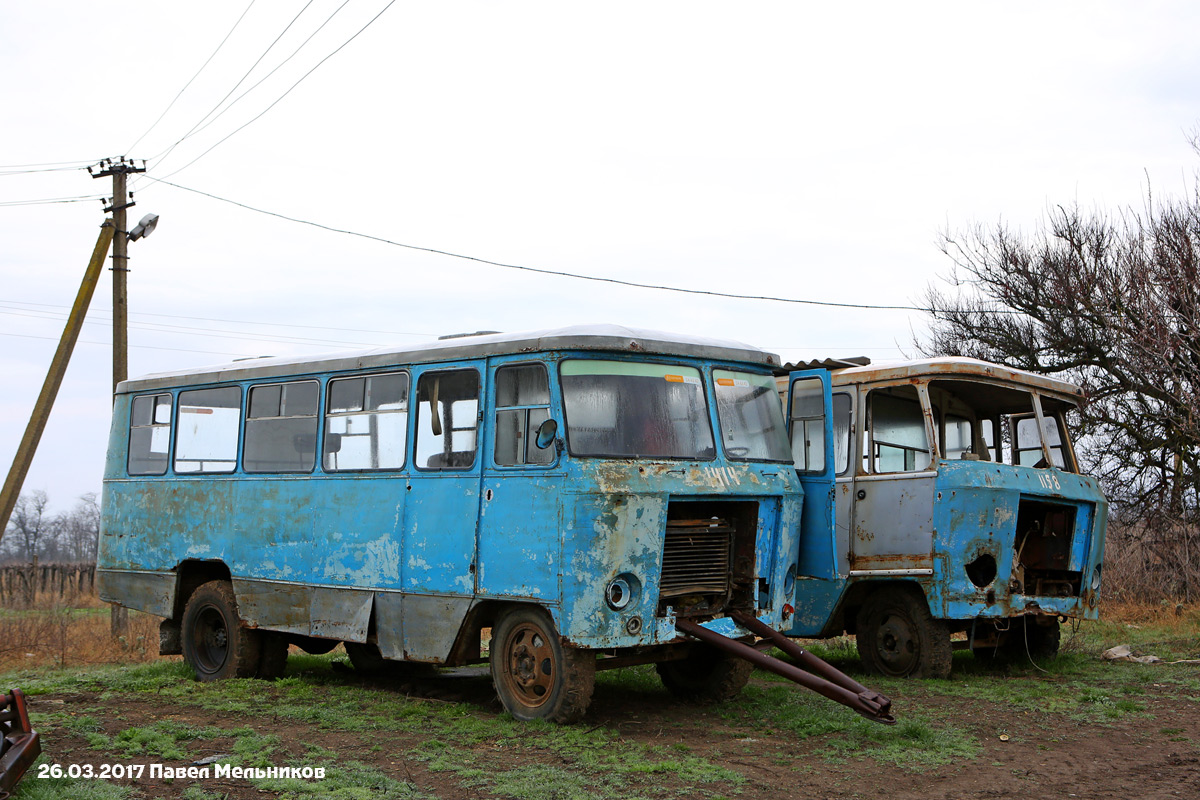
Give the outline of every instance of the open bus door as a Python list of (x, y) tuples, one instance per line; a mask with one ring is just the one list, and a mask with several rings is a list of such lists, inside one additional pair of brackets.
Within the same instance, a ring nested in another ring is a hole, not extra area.
[(823, 369), (795, 371), (789, 374), (787, 396), (787, 423), (794, 462), (804, 493), (799, 550), (793, 595), (796, 612), (790, 636), (812, 636), (820, 632), (844, 587), (848, 566), (837, 544), (835, 501), (835, 461), (830, 373)]

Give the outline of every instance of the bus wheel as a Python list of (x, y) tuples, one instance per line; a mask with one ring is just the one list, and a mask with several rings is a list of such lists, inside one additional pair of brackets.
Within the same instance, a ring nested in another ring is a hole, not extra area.
[(863, 663), (868, 671), (892, 677), (947, 678), (951, 671), (952, 652), (949, 627), (943, 622), (932, 618), (924, 598), (918, 592), (892, 585), (870, 596), (858, 614), (856, 633), (857, 648)]
[(184, 657), (201, 682), (237, 677), (253, 677), (260, 667), (261, 637), (259, 631), (243, 627), (238, 614), (236, 599), (229, 582), (217, 580), (206, 583), (197, 588), (188, 600), (182, 620), (182, 648)]
[(753, 671), (753, 663), (712, 647), (697, 647), (685, 659), (659, 662), (655, 665), (661, 680), (670, 693), (679, 698), (690, 702), (711, 703), (727, 702), (737, 696), (748, 682)]
[(999, 646), (980, 646), (972, 649), (976, 658), (1001, 664), (1018, 664), (1053, 658), (1059, 651), (1061, 634), (1058, 620), (1052, 617), (1042, 618), (1024, 617), (1012, 620), (1004, 639)]
[(549, 616), (544, 610), (518, 606), (505, 613), (493, 629), (490, 654), (490, 669), (497, 693), (506, 710), (519, 720), (541, 719), (561, 723), (573, 722), (583, 716), (590, 702), (594, 687), (595, 655), (589, 651), (564, 646)]
[(373, 675), (384, 672), (390, 664), (382, 655), (378, 645), (371, 643), (345, 642), (344, 647), (351, 663), (356, 672)]
[(260, 652), (258, 668), (256, 672), (257, 677), (266, 680), (274, 680), (283, 676), (285, 671), (289, 650), (289, 642), (286, 635), (278, 632), (260, 632)]

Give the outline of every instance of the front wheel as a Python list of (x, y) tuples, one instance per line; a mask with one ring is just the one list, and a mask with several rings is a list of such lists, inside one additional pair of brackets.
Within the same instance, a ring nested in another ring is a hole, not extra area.
[(726, 702), (738, 696), (749, 680), (753, 671), (753, 663), (715, 648), (705, 646), (694, 649), (685, 659), (656, 662), (656, 670), (665, 687), (676, 697), (690, 702), (707, 703)]
[(868, 598), (857, 617), (856, 642), (861, 659), (868, 671), (891, 677), (946, 678), (951, 673), (952, 652), (949, 627), (943, 622), (932, 618), (925, 600), (918, 592), (897, 586), (880, 589)]
[(490, 669), (498, 696), (505, 708), (516, 718), (525, 721), (539, 719), (560, 723), (572, 722), (583, 716), (590, 702), (594, 687), (595, 657), (592, 652), (564, 646), (548, 614), (540, 608), (516, 607), (505, 613), (493, 629), (490, 651)]
[(236, 599), (230, 582), (218, 580), (203, 584), (194, 591), (186, 605), (182, 621), (182, 649), (184, 657), (200, 681), (204, 682), (237, 677), (254, 677), (260, 666), (261, 638), (258, 631), (241, 626)]

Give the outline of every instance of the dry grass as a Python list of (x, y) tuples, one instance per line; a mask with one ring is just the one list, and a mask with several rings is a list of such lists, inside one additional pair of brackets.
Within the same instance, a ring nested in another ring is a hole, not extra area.
[(55, 593), (36, 595), (32, 604), (21, 603), (22, 608), (0, 607), (0, 671), (32, 666), (70, 666), (147, 661), (158, 658), (158, 617), (130, 611), (128, 631), (117, 639), (111, 635), (109, 606), (93, 595), (83, 595), (67, 601)]

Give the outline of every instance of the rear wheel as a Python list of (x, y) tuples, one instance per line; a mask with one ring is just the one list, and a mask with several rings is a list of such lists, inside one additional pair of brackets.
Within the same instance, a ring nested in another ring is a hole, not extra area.
[(184, 657), (201, 682), (238, 677), (253, 677), (259, 669), (261, 648), (261, 636), (259, 631), (244, 627), (239, 619), (236, 598), (229, 582), (219, 580), (206, 583), (196, 589), (187, 602), (182, 621), (182, 648)]
[(548, 614), (540, 608), (516, 607), (505, 613), (493, 629), (490, 658), (490, 669), (497, 693), (506, 710), (519, 720), (541, 719), (561, 723), (572, 722), (583, 716), (590, 702), (594, 687), (595, 657), (592, 652), (564, 646)]
[(1008, 631), (1000, 634), (1004, 637), (998, 645), (985, 645), (974, 648), (973, 652), (976, 658), (1007, 664), (1017, 664), (1031, 660), (1037, 661), (1055, 657), (1060, 649), (1061, 634), (1060, 625), (1056, 617), (1022, 617), (1012, 620)]
[(665, 687), (676, 697), (690, 702), (711, 703), (725, 702), (738, 696), (748, 682), (753, 671), (753, 663), (713, 647), (697, 647), (685, 659), (660, 662), (656, 663), (656, 670)]
[(261, 632), (259, 663), (256, 676), (265, 680), (272, 680), (282, 677), (285, 673), (289, 649), (289, 641), (286, 634), (273, 632)]
[(897, 585), (881, 589), (869, 597), (858, 614), (856, 634), (857, 648), (864, 665), (869, 671), (891, 677), (946, 678), (951, 672), (952, 652), (949, 627), (943, 622), (932, 618), (925, 599), (917, 592)]

